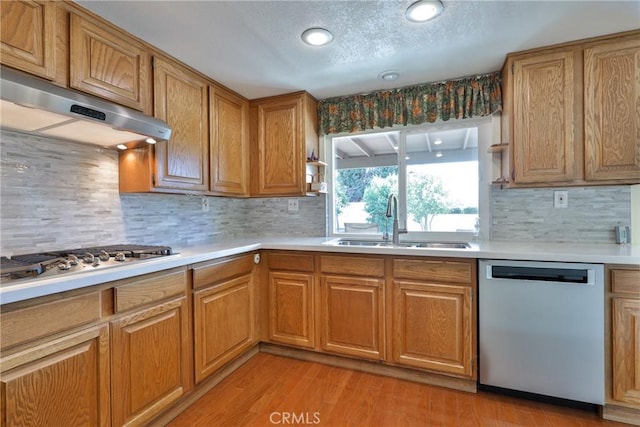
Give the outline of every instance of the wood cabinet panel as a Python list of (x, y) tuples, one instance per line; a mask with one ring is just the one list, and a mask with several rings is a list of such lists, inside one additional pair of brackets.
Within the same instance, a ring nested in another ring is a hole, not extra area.
[(314, 276), (309, 274), (271, 271), (269, 275), (269, 339), (274, 342), (309, 348), (315, 347), (314, 296)]
[(393, 350), (393, 358), (395, 362), (436, 371), (472, 377), (473, 338), (472, 327), (471, 287), (464, 286), (432, 284), (395, 280), (393, 284), (394, 301)]
[(333, 256), (323, 255), (320, 259), (320, 271), (324, 273), (350, 275), (357, 275), (369, 277), (384, 277), (384, 258), (345, 256)]
[(182, 297), (147, 309), (131, 313), (111, 322), (112, 334), (112, 367), (113, 413), (112, 421), (114, 425), (143, 425), (171, 405), (187, 392), (190, 383), (189, 360), (189, 339), (186, 298)]
[(0, 345), (3, 349), (70, 329), (98, 320), (101, 316), (101, 296), (98, 291), (86, 294), (72, 297), (11, 311), (3, 311), (0, 315), (0, 325), (2, 326), (0, 338)]
[(585, 180), (621, 180), (636, 183), (640, 182), (640, 37), (599, 44), (584, 49), (584, 91), (585, 133)]
[(449, 282), (467, 284), (472, 284), (475, 280), (475, 270), (474, 268), (475, 260), (462, 260), (456, 261), (437, 259), (413, 259), (403, 258), (403, 259), (393, 259), (393, 274), (394, 278), (422, 280), (426, 279), (439, 282)]
[(612, 298), (612, 377), (613, 399), (640, 407), (640, 349), (638, 345), (640, 341), (640, 299), (618, 298)]
[(314, 256), (309, 254), (291, 253), (281, 253), (273, 252), (268, 255), (267, 262), (270, 270), (276, 270), (295, 271), (304, 272), (314, 272)]
[(210, 118), (209, 122), (211, 139), (210, 161), (211, 169), (210, 191), (223, 195), (249, 196), (249, 146), (248, 123), (249, 103), (240, 97), (222, 89), (209, 85)]
[(615, 268), (611, 270), (611, 291), (617, 293), (625, 293), (636, 298), (640, 298), (640, 270), (634, 269)]
[(513, 124), (512, 141), (513, 178), (516, 183), (535, 183), (571, 181), (574, 177), (574, 96), (575, 98), (573, 50), (569, 50), (544, 54), (513, 60), (512, 66), (513, 80)]
[(1, 389), (1, 425), (9, 427), (16, 426), (40, 425), (65, 427), (70, 426), (110, 426), (109, 338), (108, 328), (105, 324), (84, 330), (19, 352), (2, 358), (0, 379)]
[(194, 288), (199, 288), (222, 282), (231, 278), (241, 275), (245, 275), (251, 273), (254, 267), (254, 255), (250, 254), (227, 260), (217, 261), (210, 264), (200, 265), (193, 268), (193, 274)]
[(172, 129), (172, 136), (170, 142), (158, 142), (155, 148), (157, 177), (154, 185), (161, 188), (203, 191), (208, 190), (209, 181), (208, 142), (208, 121), (207, 82), (195, 74), (176, 63), (157, 56), (154, 59), (154, 112), (155, 116), (167, 122)]
[(321, 345), (323, 350), (370, 359), (379, 360), (384, 359), (384, 318), (383, 279), (369, 278), (360, 278), (337, 276), (323, 276), (321, 280), (321, 297), (320, 308), (322, 315), (322, 330)]
[(194, 323), (195, 331), (194, 342), (196, 378), (196, 384), (201, 381), (221, 367), (226, 363), (242, 353), (253, 345), (256, 339), (256, 330), (255, 285), (252, 275), (245, 275), (234, 279), (228, 280), (212, 287), (203, 289), (194, 293)]
[(150, 101), (150, 82), (151, 74), (149, 53), (144, 45), (123, 33), (111, 30), (97, 22), (76, 15), (71, 13), (70, 26), (70, 86), (72, 87), (141, 111), (148, 112)]
[(56, 2), (46, 1), (3, 1), (0, 10), (0, 57), (2, 63), (35, 75), (49, 79), (55, 79), (55, 43), (57, 30), (56, 25)]
[(114, 287), (115, 312), (118, 313), (156, 301), (166, 299), (172, 296), (183, 294), (186, 292), (186, 269), (172, 272), (163, 272), (159, 274), (152, 274), (143, 279), (137, 279), (131, 283)]

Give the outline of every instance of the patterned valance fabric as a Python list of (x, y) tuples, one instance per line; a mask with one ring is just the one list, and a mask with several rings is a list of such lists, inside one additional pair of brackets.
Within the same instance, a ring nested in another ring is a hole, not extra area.
[(453, 118), (457, 119), (488, 116), (495, 112), (501, 111), (502, 104), (500, 72), (495, 72), (490, 74), (436, 83), (430, 83), (397, 89), (387, 90), (364, 94), (326, 99), (319, 102), (318, 107), (319, 131), (321, 135), (348, 132), (356, 132), (370, 129), (389, 127), (396, 125), (415, 125), (434, 122), (438, 120), (446, 121)]

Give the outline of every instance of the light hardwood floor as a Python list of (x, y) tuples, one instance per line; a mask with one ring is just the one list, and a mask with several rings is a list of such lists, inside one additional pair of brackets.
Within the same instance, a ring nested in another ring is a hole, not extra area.
[(551, 426), (556, 427), (583, 426), (600, 426), (621, 427), (625, 424), (601, 420), (596, 413), (546, 404), (481, 392), (474, 394), (437, 387), (262, 353), (258, 353), (245, 364), (170, 423), (170, 427), (305, 425), (332, 426), (379, 426)]

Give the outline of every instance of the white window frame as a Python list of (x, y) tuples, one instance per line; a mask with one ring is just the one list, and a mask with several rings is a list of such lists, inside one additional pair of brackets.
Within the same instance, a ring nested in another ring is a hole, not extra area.
[[(334, 212), (335, 204), (334, 195), (334, 183), (336, 178), (335, 157), (333, 138), (350, 135), (351, 136), (366, 134), (397, 131), (400, 139), (398, 154), (398, 193), (406, 195), (406, 134), (420, 131), (437, 131), (473, 127), (478, 128), (478, 171), (479, 175), (478, 186), (478, 215), (480, 219), (480, 228), (477, 236), (472, 232), (451, 232), (413, 231), (400, 236), (400, 241), (441, 241), (454, 242), (459, 241), (488, 240), (490, 236), (490, 187), (492, 163), (491, 155), (486, 152), (492, 144), (500, 143), (500, 115), (494, 115), (489, 117), (481, 118), (453, 120), (431, 124), (415, 126), (398, 126), (387, 129), (378, 129), (356, 133), (345, 133), (325, 135), (323, 145), (325, 151), (323, 156), (327, 164), (328, 189), (326, 206), (327, 212), (327, 232), (329, 237), (342, 238), (373, 239), (381, 239), (383, 233), (354, 233), (336, 232), (336, 218)], [(406, 197), (398, 197), (398, 220), (400, 228), (405, 228), (407, 214)], [(391, 229), (391, 218), (389, 228)]]

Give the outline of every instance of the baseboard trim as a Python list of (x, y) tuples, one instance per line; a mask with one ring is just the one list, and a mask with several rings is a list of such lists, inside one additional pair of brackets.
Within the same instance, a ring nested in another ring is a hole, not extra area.
[(619, 406), (606, 404), (602, 409), (602, 418), (607, 420), (626, 423), (637, 426), (640, 426), (640, 409)]
[(453, 377), (415, 370), (410, 368), (393, 366), (380, 363), (362, 360), (299, 349), (273, 344), (263, 342), (258, 346), (261, 352), (308, 361), (320, 363), (332, 366), (380, 375), (426, 384), (473, 393), (477, 393), (477, 381)]

